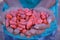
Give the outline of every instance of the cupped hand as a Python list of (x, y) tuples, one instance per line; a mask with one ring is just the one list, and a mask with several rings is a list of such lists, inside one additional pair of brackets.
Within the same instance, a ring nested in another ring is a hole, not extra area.
[(48, 14), (50, 16), (46, 18), (48, 19), (47, 20), (48, 24), (47, 25), (45, 24), (38, 24), (34, 26), (34, 28), (39, 29), (44, 29), (49, 28), (52, 21), (54, 21), (55, 17), (52, 11), (48, 9), (41, 7), (37, 8), (34, 8), (34, 10), (38, 12), (42, 12)]

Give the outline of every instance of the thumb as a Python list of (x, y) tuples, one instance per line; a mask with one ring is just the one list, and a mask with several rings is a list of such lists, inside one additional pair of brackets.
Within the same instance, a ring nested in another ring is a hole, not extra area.
[(50, 14), (50, 15), (47, 19), (48, 23), (50, 24), (55, 18), (56, 17), (52, 14), (54, 13)]

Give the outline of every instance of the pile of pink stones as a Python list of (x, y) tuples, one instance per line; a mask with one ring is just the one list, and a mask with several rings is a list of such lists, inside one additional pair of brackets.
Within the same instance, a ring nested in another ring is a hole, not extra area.
[(5, 17), (6, 18), (5, 21), (6, 25), (6, 29), (11, 33), (15, 34), (15, 35), (19, 34), (23, 36), (25, 35), (25, 36), (29, 37), (35, 35), (40, 34), (45, 31), (43, 30), (42, 29), (43, 25), (47, 26), (47, 29), (49, 27), (49, 23), (48, 23), (47, 19), (49, 16), (49, 14), (43, 11), (41, 12), (37, 12), (37, 11), (26, 8), (24, 10), (20, 8), (19, 9), (15, 10), (17, 11), (11, 10), (8, 12), (7, 13)]

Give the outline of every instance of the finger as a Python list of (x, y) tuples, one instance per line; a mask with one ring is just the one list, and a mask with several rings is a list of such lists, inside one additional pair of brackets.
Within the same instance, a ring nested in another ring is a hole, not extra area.
[[(48, 13), (49, 17), (47, 17), (47, 20), (49, 24), (55, 19), (55, 17), (52, 11), (51, 11), (50, 12), (48, 11), (47, 13)], [(48, 12), (49, 12), (49, 13)]]
[(37, 30), (32, 28), (32, 29), (29, 30), (32, 35), (35, 35)]
[(33, 36), (34, 35), (43, 33), (45, 29), (43, 30), (37, 30), (32, 28), (32, 29), (29, 30), (29, 31), (32, 35)]
[(47, 20), (49, 24), (55, 19), (54, 16), (51, 16), (47, 18)]
[(29, 30), (24, 34), (27, 36), (31, 36), (32, 35)]
[(21, 3), (20, 5), (19, 0), (4, 0), (9, 6), (10, 7), (18, 7), (16, 6), (21, 7)]
[(48, 25), (44, 24), (37, 24), (33, 27), (36, 29), (37, 29), (41, 30), (39, 29), (43, 30), (47, 28), (49, 28), (49, 23)]
[(11, 33), (13, 33), (13, 29), (11, 27), (7, 27), (7, 31)]
[(37, 29), (36, 34), (41, 34), (46, 30), (38, 30)]
[(19, 34), (20, 30), (16, 28), (14, 31), (14, 34)]

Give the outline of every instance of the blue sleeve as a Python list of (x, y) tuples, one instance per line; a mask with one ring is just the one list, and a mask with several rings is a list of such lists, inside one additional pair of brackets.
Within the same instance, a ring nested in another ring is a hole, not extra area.
[(9, 8), (8, 4), (6, 3), (4, 3), (3, 10), (4, 11)]

